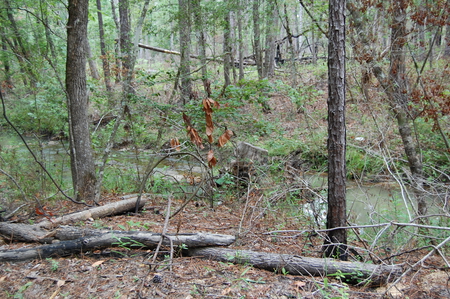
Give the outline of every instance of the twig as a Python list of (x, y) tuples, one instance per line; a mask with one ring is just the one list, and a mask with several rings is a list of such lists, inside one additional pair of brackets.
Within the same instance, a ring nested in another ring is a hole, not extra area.
[(201, 188), (201, 183), (194, 191), (191, 196), (187, 199), (185, 201), (178, 210), (177, 210), (169, 217), (171, 218), (175, 217), (179, 212), (183, 210), (188, 203), (196, 196), (198, 192)]
[[(450, 230), (450, 227), (446, 227), (426, 225), (419, 224), (413, 223), (404, 223), (396, 222), (392, 221), (392, 222), (376, 224), (368, 225), (350, 226), (316, 230), (312, 229), (304, 230), (279, 230), (262, 233), (267, 235), (279, 233), (299, 233), (293, 236), (287, 236), (293, 238), (305, 233), (312, 232), (326, 232), (335, 230), (346, 229), (365, 228), (378, 227), (382, 227), (394, 225), (399, 226), (410, 226), (419, 228), (423, 228), (443, 230)], [(448, 217), (450, 216), (444, 215), (442, 215)]]
[(240, 236), (241, 232), (242, 226), (245, 216), (249, 201), (250, 187), (250, 181), (247, 187), (248, 190), (247, 190), (245, 206), (244, 207), (239, 225), (238, 232), (238, 236)]
[(308, 15), (316, 25), (321, 33), (325, 35), (328, 39), (328, 33), (323, 30), (316, 19), (313, 16), (309, 10), (304, 4), (302, 0), (299, 0), (299, 1), (301, 5), (305, 10)]
[(161, 235), (161, 238), (156, 249), (152, 260), (152, 264), (154, 264), (156, 260), (158, 253), (162, 244), (163, 238), (165, 238), (165, 237), (169, 239), (171, 243), (171, 251), (173, 251), (173, 246), (171, 238), (170, 238), (166, 236), (167, 228), (169, 222), (170, 216), (171, 200), (171, 196), (169, 196), (168, 199), (167, 210), (165, 218), (165, 220), (163, 228)]

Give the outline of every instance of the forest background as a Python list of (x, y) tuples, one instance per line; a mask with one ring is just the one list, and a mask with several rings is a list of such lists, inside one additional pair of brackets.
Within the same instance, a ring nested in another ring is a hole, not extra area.
[[(4, 220), (30, 221), (40, 216), (49, 216), (82, 206), (108, 202), (109, 196), (143, 192), (186, 198), (194, 193), (196, 202), (239, 205), (242, 200), (257, 195), (259, 208), (284, 211), (267, 231), (324, 227), (327, 191), (325, 185), (316, 183), (328, 166), (327, 96), (328, 1), (274, 1), (270, 0), (238, 1), (90, 1), (85, 22), (88, 40), (84, 46), (75, 38), (69, 48), (72, 24), (69, 15), (71, 7), (60, 1), (17, 1), (3, 0), (0, 7), (2, 98), (0, 179), (2, 216)], [(449, 87), (450, 25), (448, 1), (346, 1), (347, 121), (346, 175), (357, 188), (379, 183), (401, 191), (384, 199), (389, 204), (370, 201), (367, 194), (358, 199), (369, 208), (361, 212), (348, 212), (348, 224), (371, 225), (393, 222), (412, 224), (406, 228), (392, 226), (350, 233), (349, 241), (365, 248), (364, 255), (384, 256), (388, 262), (412, 252), (417, 260), (434, 251), (448, 268), (448, 246), (450, 158), (450, 91)], [(243, 141), (268, 150), (267, 162), (242, 171), (234, 171), (235, 146)], [(85, 91), (75, 95), (80, 85), (71, 78), (86, 71)], [(33, 154), (20, 148), (14, 138), (19, 132)], [(151, 167), (162, 158), (172, 160), (161, 170)], [(181, 173), (168, 172), (176, 163), (184, 165)]]

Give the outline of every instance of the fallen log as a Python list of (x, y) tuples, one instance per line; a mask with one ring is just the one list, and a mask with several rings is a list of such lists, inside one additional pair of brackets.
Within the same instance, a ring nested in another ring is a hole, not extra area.
[[(138, 47), (154, 51), (162, 53), (176, 55), (180, 56), (181, 54), (180, 52), (151, 46), (140, 43), (138, 43)], [(223, 62), (223, 59), (209, 57), (204, 58), (209, 61)], [(197, 55), (193, 54), (188, 55), (192, 58), (197, 59), (201, 59), (201, 57)]]
[(190, 248), (185, 251), (189, 256), (201, 257), (215, 260), (223, 262), (230, 262), (244, 264), (249, 264), (254, 267), (276, 272), (281, 273), (287, 272), (292, 275), (323, 276), (339, 277), (346, 283), (375, 286), (384, 284), (393, 279), (402, 273), (402, 265), (377, 265), (358, 262), (346, 262), (328, 258), (318, 258), (304, 257), (296, 255), (267, 253), (247, 250), (238, 250), (216, 247), (209, 247), (207, 248)]
[[(138, 47), (162, 53), (181, 56), (181, 52), (151, 46), (140, 43), (138, 43)], [(219, 63), (223, 63), (224, 61), (223, 59), (215, 57), (206, 57), (204, 58), (208, 61), (213, 61)], [(256, 61), (255, 63), (254, 60), (248, 60), (244, 57), (244, 65), (256, 65)], [(189, 57), (192, 58), (197, 59), (201, 59), (200, 55), (190, 54)], [(234, 64), (235, 66), (239, 66), (239, 61), (235, 61)]]
[(224, 246), (229, 245), (235, 241), (235, 237), (230, 235), (210, 234), (205, 233), (185, 234), (180, 234), (174, 235), (168, 234), (163, 237), (160, 233), (155, 233), (136, 231), (129, 232), (121, 231), (108, 231), (106, 232), (91, 230), (92, 235), (72, 240), (63, 241), (31, 248), (25, 248), (13, 250), (6, 250), (0, 251), (0, 262), (15, 262), (33, 259), (42, 259), (52, 257), (58, 257), (76, 254), (85, 253), (89, 251), (118, 246), (131, 249), (146, 248), (155, 249), (162, 237), (163, 239), (162, 244), (168, 246), (180, 246), (190, 248), (209, 246)]
[[(57, 225), (74, 223), (80, 221), (84, 221), (90, 219), (90, 218), (95, 219), (125, 213), (130, 211), (134, 211), (136, 203), (138, 196), (133, 196), (133, 197), (124, 199), (124, 200), (85, 210), (66, 215), (56, 218), (51, 218), (51, 220), (46, 220), (36, 224), (36, 226), (40, 227), (49, 228), (54, 227)], [(142, 208), (149, 199), (150, 198), (142, 196), (139, 207)]]

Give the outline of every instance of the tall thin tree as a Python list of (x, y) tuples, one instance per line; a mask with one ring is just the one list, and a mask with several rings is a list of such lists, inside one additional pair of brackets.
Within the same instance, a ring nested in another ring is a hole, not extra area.
[(111, 93), (110, 69), (108, 59), (106, 56), (107, 55), (106, 48), (105, 37), (103, 19), (103, 15), (101, 3), (101, 0), (96, 0), (97, 10), (98, 22), (99, 30), (100, 48), (102, 64), (103, 69), (105, 86), (107, 91)]
[(181, 79), (181, 98), (183, 105), (186, 104), (190, 97), (192, 92), (192, 87), (190, 71), (190, 52), (191, 42), (190, 38), (191, 28), (190, 0), (179, 0), (179, 17), (180, 39), (180, 51), (181, 55), (180, 62), (179, 74)]
[[(328, 106), (328, 201), (327, 224), (327, 229), (342, 227), (346, 226), (347, 219), (346, 214), (346, 136), (345, 113), (345, 79), (346, 75), (345, 64), (345, 0), (329, 0), (328, 63), (328, 98), (327, 102)], [(342, 260), (347, 260), (347, 234), (345, 229), (337, 229), (328, 231), (326, 239), (324, 243), (324, 255), (328, 257), (338, 257)]]

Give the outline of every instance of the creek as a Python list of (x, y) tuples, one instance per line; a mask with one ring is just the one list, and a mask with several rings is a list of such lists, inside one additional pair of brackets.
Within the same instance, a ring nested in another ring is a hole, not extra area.
[[(354, 223), (368, 223), (370, 219), (375, 219), (385, 222), (381, 219), (388, 214), (390, 219), (401, 221), (409, 221), (408, 213), (414, 215), (412, 201), (406, 196), (402, 196), (402, 189), (393, 181), (388, 181), (381, 183), (368, 183), (351, 180), (347, 180), (347, 205), (349, 220)], [(60, 164), (64, 167), (66, 179), (70, 179), (69, 157), (67, 153), (67, 142), (48, 140), (26, 137), (27, 142), (41, 161), (55, 165)], [(113, 150), (110, 156), (108, 165), (120, 170), (129, 170), (133, 168), (143, 174), (150, 158), (150, 153), (140, 151), (136, 153), (131, 149), (125, 150)], [(198, 163), (191, 165), (182, 159), (170, 159), (165, 159), (154, 171), (166, 177), (176, 180), (186, 179), (188, 175), (202, 173)], [(2, 159), (5, 152), (14, 150), (21, 154), (16, 156), (22, 159), (31, 158), (19, 137), (15, 135), (0, 133), (0, 155)], [(323, 194), (304, 206), (305, 213), (314, 214), (318, 221), (323, 223), (327, 206), (323, 199), (327, 194)], [(306, 175), (306, 180), (309, 186), (316, 189), (325, 189), (327, 185), (327, 178), (325, 174), (312, 174)], [(409, 190), (403, 190), (403, 194), (407, 192)]]

